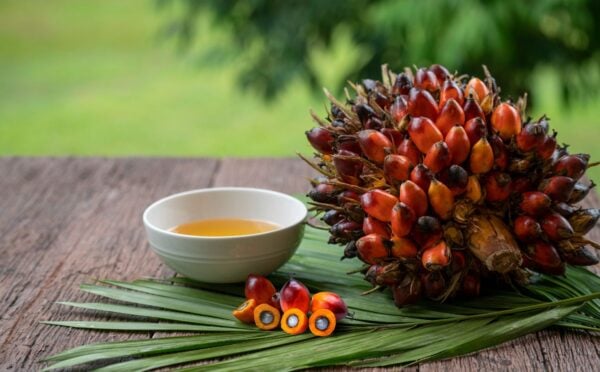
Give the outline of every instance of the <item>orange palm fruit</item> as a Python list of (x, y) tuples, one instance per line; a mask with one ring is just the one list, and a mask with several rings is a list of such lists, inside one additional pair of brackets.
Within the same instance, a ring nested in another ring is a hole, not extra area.
[(278, 327), (280, 323), (281, 315), (280, 310), (268, 304), (264, 303), (257, 306), (254, 310), (254, 322), (259, 329), (266, 330), (272, 330)]
[(390, 184), (398, 183), (409, 179), (411, 170), (414, 166), (408, 157), (402, 155), (390, 154), (385, 157), (383, 164), (383, 168), (384, 174), (386, 178)]
[(485, 187), (486, 193), (485, 200), (492, 202), (498, 202), (507, 200), (511, 194), (512, 188), (512, 180), (509, 174), (501, 172), (494, 171), (494, 172), (489, 173), (485, 179)]
[(412, 170), (410, 176), (410, 180), (419, 186), (423, 191), (428, 190), (433, 174), (424, 164), (419, 164)]
[(308, 318), (306, 313), (296, 308), (291, 308), (284, 312), (281, 318), (281, 322), (280, 324), (283, 331), (289, 334), (294, 335), (301, 334), (305, 332), (308, 327)]
[(469, 154), (471, 146), (469, 139), (465, 130), (462, 126), (456, 125), (450, 129), (446, 135), (445, 140), (446, 143), (450, 152), (452, 164), (460, 164), (464, 162), (467, 158)]
[(479, 78), (474, 77), (469, 80), (466, 87), (464, 91), (468, 94), (472, 92), (474, 93), (474, 97), (479, 103), (483, 102), (484, 98), (488, 96), (490, 92), (486, 84)]
[(471, 146), (473, 146), (481, 138), (486, 136), (487, 131), (485, 122), (479, 117), (477, 117), (466, 121), (464, 128), (468, 138)]
[(248, 299), (235, 309), (232, 313), (237, 319), (245, 323), (251, 324), (254, 323), (254, 310), (257, 305), (255, 299)]
[(307, 287), (302, 283), (298, 280), (291, 278), (284, 284), (280, 291), (280, 302), (281, 308), (284, 312), (292, 308), (297, 308), (304, 312), (308, 312), (310, 303), (310, 293)]
[(430, 271), (438, 270), (449, 265), (451, 257), (451, 252), (449, 248), (443, 240), (435, 245), (423, 251), (421, 258), (422, 263), (425, 268)]
[(407, 259), (416, 257), (418, 253), (418, 247), (411, 239), (402, 237), (398, 237), (394, 236), (391, 240), (392, 243), (391, 254), (394, 257)]
[(463, 106), (464, 102), (464, 97), (462, 89), (452, 80), (449, 79), (444, 82), (440, 91), (439, 105), (440, 109), (445, 106), (446, 102), (450, 99), (454, 99), (459, 105)]
[(399, 200), (410, 207), (414, 211), (416, 216), (418, 217), (422, 216), (426, 213), (428, 206), (427, 196), (424, 190), (421, 189), (418, 185), (411, 181), (405, 181), (400, 187), (400, 193)]
[(464, 112), (462, 108), (455, 99), (449, 99), (445, 104), (441, 110), (439, 115), (435, 123), (437, 127), (442, 133), (445, 136), (452, 127), (456, 125), (464, 125), (465, 121), (465, 117)]
[(367, 214), (381, 221), (390, 222), (391, 214), (392, 209), (398, 200), (394, 195), (378, 189), (375, 189), (361, 195), (360, 201), (363, 209)]
[(489, 172), (492, 168), (494, 164), (494, 158), (493, 151), (490, 144), (485, 137), (482, 137), (472, 148), (470, 156), (469, 161), (470, 168), (472, 173), (477, 174), (485, 173)]
[(413, 165), (416, 165), (420, 163), (421, 153), (412, 140), (408, 137), (400, 141), (396, 149), (397, 154), (405, 156), (410, 160)]
[(414, 211), (409, 206), (402, 202), (398, 202), (394, 207), (392, 211), (391, 225), (391, 229), (393, 234), (398, 237), (402, 237), (407, 236), (410, 232), (416, 220), (416, 216)]
[(319, 292), (313, 295), (311, 303), (311, 312), (313, 313), (321, 309), (327, 309), (333, 312), (336, 318), (336, 320), (340, 320), (347, 316), (348, 312), (348, 309), (346, 304), (341, 297), (337, 294), (332, 292)]
[(336, 327), (336, 316), (332, 311), (328, 309), (323, 308), (319, 309), (312, 313), (309, 319), (309, 328), (312, 334), (316, 336), (323, 337), (328, 336), (332, 334)]
[(391, 153), (393, 146), (391, 141), (382, 133), (376, 130), (367, 129), (358, 132), (358, 140), (362, 151), (367, 158), (380, 165), (384, 160), (387, 154)]
[(408, 125), (408, 130), (409, 136), (421, 153), (426, 154), (435, 143), (443, 140), (443, 135), (431, 120), (425, 117), (412, 117)]
[(388, 225), (385, 223), (374, 218), (370, 216), (368, 216), (363, 219), (362, 229), (365, 235), (373, 234), (377, 234), (382, 236), (389, 239), (390, 233), (388, 230)]
[(416, 88), (412, 88), (409, 93), (408, 106), (408, 114), (414, 117), (425, 117), (431, 120), (436, 121), (439, 111), (437, 103), (431, 94), (426, 90)]
[(451, 156), (448, 145), (443, 141), (439, 141), (432, 146), (427, 153), (423, 161), (423, 164), (434, 173), (437, 173), (441, 171), (451, 165)]
[(443, 220), (450, 219), (454, 205), (454, 197), (452, 191), (445, 185), (434, 178), (431, 182), (428, 191), (429, 202), (430, 202), (432, 208), (439, 217)]
[(483, 195), (480, 183), (477, 177), (478, 176), (471, 175), (473, 176), (469, 176), (467, 185), (466, 190), (465, 196), (469, 199), (474, 202), (479, 202), (482, 198)]
[(415, 75), (414, 84), (416, 88), (422, 89), (426, 90), (430, 92), (434, 92), (440, 89), (438, 80), (436, 76), (433, 72), (428, 69), (424, 68), (419, 68)]
[(389, 241), (380, 235), (376, 234), (370, 234), (362, 237), (356, 241), (357, 252), (360, 259), (366, 263), (373, 264), (377, 263), (385, 259), (389, 256), (389, 251), (388, 247), (391, 243)]
[(485, 120), (485, 114), (477, 101), (473, 95), (469, 95), (465, 101), (463, 108), (464, 113), (465, 117), (465, 121), (467, 121), (477, 117), (482, 118), (480, 119)]
[(497, 131), (503, 140), (507, 140), (514, 136), (518, 135), (521, 131), (522, 124), (520, 115), (516, 108), (505, 102), (497, 106), (492, 113), (491, 120), (492, 127)]

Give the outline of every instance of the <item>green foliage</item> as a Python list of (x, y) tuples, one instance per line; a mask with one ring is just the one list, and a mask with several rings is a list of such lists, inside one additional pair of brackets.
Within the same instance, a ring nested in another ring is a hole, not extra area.
[(297, 76), (316, 82), (319, 74), (310, 60), (314, 46), (331, 46), (339, 29), (348, 30), (356, 48), (362, 52), (359, 57), (354, 56), (355, 64), (345, 78), (356, 79), (379, 76), (380, 63), (389, 63), (394, 71), (408, 65), (426, 66), (433, 63), (442, 63), (450, 69), (470, 74), (481, 74), (481, 65), (486, 64), (508, 94), (514, 97), (531, 88), (531, 74), (535, 67), (549, 65), (559, 68), (561, 85), (566, 98), (600, 85), (600, 2), (593, 0), (542, 0), (538, 1), (506, 0), (432, 0), (410, 1), (378, 0), (287, 1), (265, 0), (209, 0), (205, 1), (183, 0), (162, 0), (161, 4), (175, 2), (183, 4), (181, 14), (169, 23), (169, 30), (179, 36), (183, 46), (194, 38), (195, 23), (203, 10), (209, 10), (214, 16), (214, 24), (229, 30), (236, 49), (246, 57), (239, 76), (240, 83), (258, 90), (268, 97), (272, 97)]

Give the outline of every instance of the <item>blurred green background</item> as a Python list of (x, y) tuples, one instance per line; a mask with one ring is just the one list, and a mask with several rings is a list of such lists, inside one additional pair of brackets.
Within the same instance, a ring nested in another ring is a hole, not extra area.
[[(571, 151), (591, 153), (594, 160), (600, 159), (600, 111), (598, 34), (591, 37), (577, 28), (597, 29), (598, 14), (571, 15), (593, 1), (545, 1), (559, 10), (554, 18), (551, 12), (531, 24), (567, 46), (558, 54), (546, 45), (537, 45), (537, 57), (531, 57), (537, 40), (520, 34), (521, 45), (502, 45), (513, 53), (502, 60), (495, 55), (487, 59), (487, 48), (491, 42), (508, 43), (501, 32), (513, 32), (502, 15), (502, 2), (493, 2), (498, 9), (480, 14), (472, 7), (454, 22), (465, 29), (446, 37), (444, 44), (426, 33), (428, 23), (446, 17), (444, 10), (412, 9), (426, 15), (419, 18), (395, 8), (397, 2), (380, 2), (369, 9), (367, 1), (346, 2), (355, 10), (365, 6), (365, 12), (344, 13), (331, 6), (320, 13), (319, 6), (306, 7), (299, 25), (312, 19), (325, 36), (306, 39), (302, 29), (270, 39), (270, 27), (294, 25), (294, 21), (280, 17), (287, 9), (272, 9), (272, 14), (253, 14), (269, 1), (250, 1), (241, 11), (238, 2), (205, 1), (198, 5), (183, 1), (102, 0), (93, 2), (62, 0), (44, 2), (7, 0), (0, 2), (0, 155), (91, 155), (232, 156), (293, 156), (296, 151), (309, 153), (303, 132), (313, 126), (307, 109), (324, 112), (320, 86), (327, 86), (339, 92), (346, 78), (377, 77), (360, 75), (385, 61), (396, 71), (407, 65), (431, 63), (430, 59), (439, 57), (454, 64), (447, 67), (467, 71), (484, 63), (507, 78), (509, 89), (528, 89), (533, 100), (530, 109), (533, 118), (546, 112), (561, 141), (571, 144)], [(381, 34), (370, 34), (362, 30), (367, 19), (393, 35), (395, 22), (405, 22), (393, 53)], [(296, 49), (294, 42), (304, 45), (298, 57), (285, 50)], [(276, 41), (287, 45), (289, 49), (269, 49)], [(496, 23), (483, 17), (490, 14), (500, 14)], [(327, 14), (339, 14), (340, 19), (330, 21)], [(600, 171), (595, 168), (590, 175), (599, 180)], [(536, 8), (524, 6), (523, 11), (530, 15)], [(523, 65), (513, 73), (505, 67)], [(522, 92), (502, 90), (514, 97)], [(475, 49), (461, 49), (462, 42)], [(419, 3), (435, 6), (430, 0)], [(480, 31), (490, 28), (489, 36)]]

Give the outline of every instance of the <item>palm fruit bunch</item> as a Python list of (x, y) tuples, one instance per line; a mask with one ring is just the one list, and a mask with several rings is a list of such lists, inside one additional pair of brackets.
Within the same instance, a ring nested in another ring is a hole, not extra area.
[(436, 64), (426, 68), (407, 69), (397, 74), (382, 66), (382, 81), (366, 80), (356, 84), (350, 83), (353, 93), (347, 88), (345, 101), (338, 100), (325, 90), (331, 105), (324, 119), (311, 112), (318, 126), (305, 133), (316, 152), (313, 159), (302, 158), (321, 174), (312, 180), (312, 188), (308, 194), (312, 208), (327, 226), (330, 233), (329, 243), (345, 246), (342, 259), (357, 257), (365, 263), (361, 271), (375, 289), (390, 288), (397, 306), (412, 303), (423, 297), (440, 301), (456, 296), (477, 296), (486, 285), (526, 284), (533, 272), (555, 275), (565, 274), (565, 264), (584, 266), (599, 263), (593, 248), (600, 247), (584, 237), (600, 217), (600, 209), (584, 209), (576, 206), (595, 185), (581, 179), (590, 164), (588, 154), (569, 154), (566, 146), (557, 145), (556, 132), (550, 132), (549, 119), (544, 116), (535, 121), (525, 116), (526, 94), (514, 102), (502, 100), (499, 87), (485, 66), (483, 79), (450, 73), (445, 67)]

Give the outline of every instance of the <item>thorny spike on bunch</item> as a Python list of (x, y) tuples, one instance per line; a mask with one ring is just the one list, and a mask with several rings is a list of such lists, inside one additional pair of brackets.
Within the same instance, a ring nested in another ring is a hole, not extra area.
[(546, 116), (531, 121), (525, 113), (526, 95), (512, 103), (503, 99), (493, 77), (485, 66), (483, 78), (452, 74), (440, 64), (395, 74), (385, 68), (383, 83), (368, 79), (350, 86), (357, 92), (353, 95), (346, 91), (346, 100), (338, 100), (325, 90), (331, 105), (327, 118), (322, 119), (310, 112), (318, 126), (306, 133), (308, 141), (317, 152), (313, 161), (301, 157), (322, 176), (311, 180), (312, 209), (324, 214), (320, 217), (330, 228), (330, 243), (344, 245), (343, 258), (358, 258), (367, 264), (361, 271), (377, 291), (388, 286), (398, 307), (413, 303), (423, 296), (440, 302), (456, 296), (478, 296), (484, 285), (524, 285), (531, 271), (562, 276), (566, 264), (586, 266), (596, 264), (598, 259), (594, 252), (600, 245), (583, 237), (600, 219), (600, 209), (582, 209), (575, 204), (584, 199), (595, 184), (582, 178), (589, 167), (596, 165), (586, 154), (569, 154), (566, 145), (557, 147), (557, 135)]

